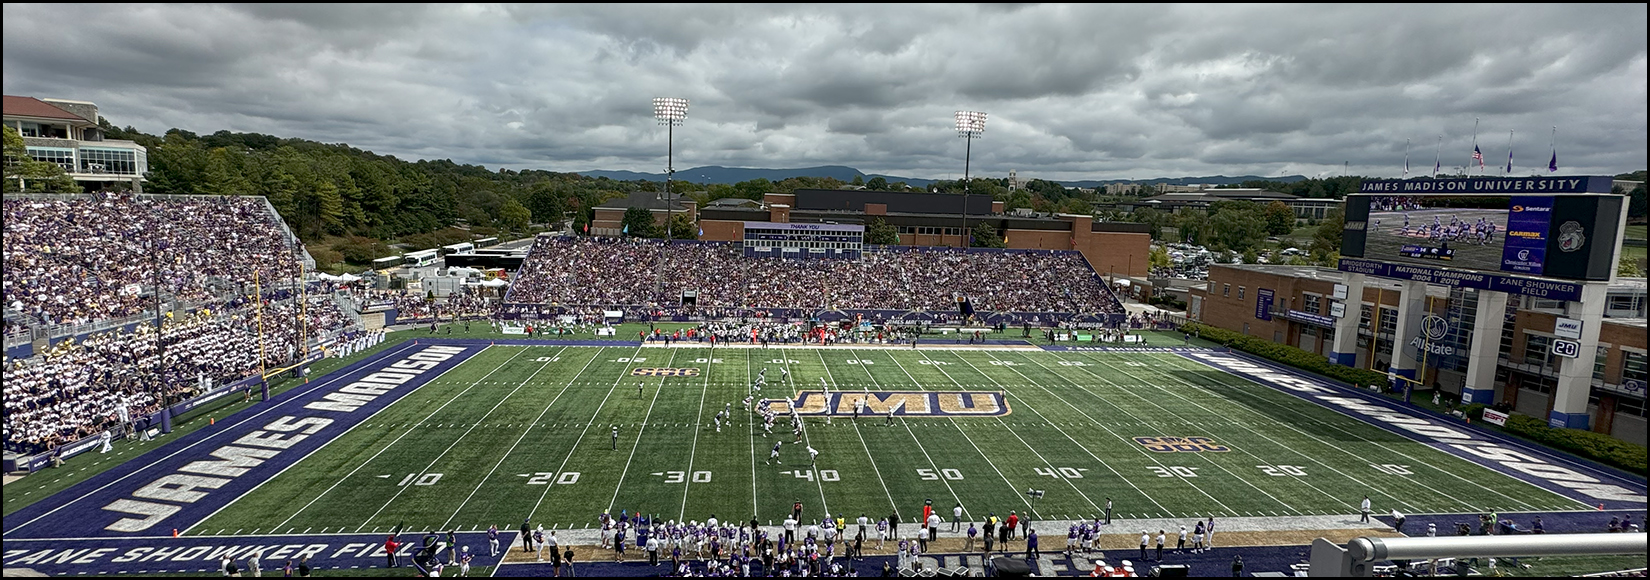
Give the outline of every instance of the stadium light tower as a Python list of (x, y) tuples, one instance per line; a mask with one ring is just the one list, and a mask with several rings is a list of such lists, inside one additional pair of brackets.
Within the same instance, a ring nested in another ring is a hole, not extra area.
[(962, 206), (962, 247), (967, 248), (969, 244), (970, 233), (968, 230), (966, 216), (967, 196), (969, 192), (969, 172), (971, 160), (971, 144), (973, 140), (982, 136), (987, 118), (987, 113), (974, 111), (955, 111), (956, 132), (968, 142), (965, 148), (965, 163), (964, 196)]
[(664, 287), (664, 255), (671, 239), (673, 195), (671, 183), (674, 172), (673, 163), (673, 128), (680, 125), (685, 118), (689, 102), (686, 98), (660, 97), (653, 99), (654, 114), (659, 124), (667, 126), (667, 160), (666, 201), (667, 218), (665, 226), (666, 244), (660, 249), (656, 291), (656, 295), (662, 302)]

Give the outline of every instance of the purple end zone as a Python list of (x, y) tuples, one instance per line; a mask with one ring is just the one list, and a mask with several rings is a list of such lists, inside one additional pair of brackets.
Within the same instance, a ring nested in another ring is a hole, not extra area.
[(17, 539), (170, 536), (175, 529), (184, 531), (394, 402), (484, 349), (488, 342), (420, 340), (399, 344), (319, 379), (273, 397), (269, 403), (240, 411), (216, 424), (172, 440), (155, 449), (5, 517), (4, 537), (8, 545)]
[[(244, 575), (251, 575), (246, 569), (246, 558), (258, 552), (264, 576), (281, 576), (283, 567), (290, 561), (296, 574), (299, 560), (306, 555), (315, 576), (347, 574), (347, 570), (387, 567), (388, 559), (384, 547), (388, 534), (332, 534), (215, 537), (207, 536), (180, 537), (55, 539), (43, 540), (7, 540), (3, 551), (5, 568), (30, 568), (50, 576), (149, 573), (217, 572), (225, 555), (233, 559)], [(460, 532), (455, 535), (457, 544), (472, 553), (471, 567), (497, 566), (505, 553), (517, 538), (516, 531), (499, 530), (500, 553), (491, 557), (485, 532)], [(425, 532), (402, 532), (398, 537), (398, 565), (412, 575), (412, 555), (421, 548)], [(444, 550), (439, 559), (445, 563), (450, 555)], [(455, 567), (445, 574), (456, 576), (458, 571)], [(436, 536), (444, 542), (444, 532)]]
[(1186, 358), (1298, 397), (1506, 475), (1545, 489), (1578, 502), (1574, 509), (1644, 509), (1646, 505), (1646, 480), (1626, 473), (1559, 453), (1422, 409), (1408, 406), (1374, 393), (1252, 357), (1225, 353), (1182, 353)]

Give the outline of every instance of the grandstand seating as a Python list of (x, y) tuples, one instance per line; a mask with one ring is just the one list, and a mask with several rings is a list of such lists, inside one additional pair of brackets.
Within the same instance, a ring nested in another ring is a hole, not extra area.
[[(901, 248), (866, 253), (861, 261), (745, 258), (735, 244), (695, 242), (665, 245), (656, 241), (544, 237), (536, 241), (505, 302), (518, 304), (599, 305), (645, 305), (663, 300), (668, 304), (684, 291), (696, 291), (698, 309), (735, 308), (871, 309), (956, 311), (955, 296), (969, 296), (975, 310), (1001, 312), (1037, 312), (1087, 314), (1121, 314), (1121, 305), (1077, 252), (932, 248)], [(660, 247), (665, 254), (663, 295), (655, 295)]]
[[(159, 410), (160, 396), (175, 401), (196, 393), (203, 378), (216, 385), (255, 375), (260, 369), (290, 363), (305, 353), (297, 338), (304, 331), (313, 339), (333, 335), (355, 324), (328, 296), (312, 297), (305, 311), (308, 328), (298, 323), (300, 308), (291, 288), (303, 257), (301, 248), (262, 198), (96, 195), (8, 195), (4, 200), (4, 285), (9, 334), (17, 320), (50, 326), (57, 341), (32, 357), (4, 360), (4, 439), (7, 449), (33, 453), (92, 434), (116, 423), (123, 408), (134, 420)], [(165, 360), (161, 363), (152, 318), (152, 288), (157, 278), (170, 309), (164, 332)], [(264, 292), (254, 303), (254, 271)], [(74, 328), (97, 328), (96, 332), (75, 334)]]

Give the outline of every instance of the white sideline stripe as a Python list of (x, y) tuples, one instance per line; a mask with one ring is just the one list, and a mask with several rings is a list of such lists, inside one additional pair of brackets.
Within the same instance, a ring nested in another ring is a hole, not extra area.
[[(482, 416), (481, 420), (483, 421), (530, 382), (540, 373), (552, 363), (546, 360), (525, 379), (519, 383)], [(449, 445), (450, 446), (435, 456), (428, 465), (416, 473), (426, 473), (457, 446), (466, 437), (475, 430), (476, 426), (472, 425)], [(403, 486), (371, 516), (359, 526), (357, 530), (363, 528), (393, 503), (401, 495), (414, 486), (411, 485)], [(516, 355), (511, 357), (510, 361), (534, 347), (528, 346)], [(386, 450), (390, 446), (385, 446)]]
[[(199, 441), (184, 447), (155, 461), (150, 462), (132, 472), (79, 497), (73, 499), (37, 517), (22, 523), (4, 532), (8, 534), (41, 519), (126, 479), (137, 475), (197, 446), (211, 441), (226, 431), (218, 431), (204, 437)], [(357, 370), (373, 364), (392, 353), (398, 353), (416, 345), (409, 342), (394, 350), (387, 349), (354, 364), (360, 365)], [(293, 395), (292, 399), (254, 414), (242, 420), (243, 422), (283, 408), (301, 395)], [(317, 381), (314, 387), (303, 393), (321, 388), (351, 373), (336, 373), (336, 375), (324, 381)], [(301, 385), (286, 392), (291, 393), (303, 388)]]
[[(472, 491), (458, 506), (453, 513), (438, 529), (447, 529), (463, 508), (479, 491), (531, 430), (531, 425), (537, 423), (548, 411), (560, 397), (571, 386), (571, 381), (568, 381), (527, 428), (522, 430), (522, 433), (500, 458), (493, 468), (480, 480)], [(567, 347), (564, 346), (548, 358), (555, 359), (565, 352)], [(571, 376), (575, 377), (591, 364), (597, 358), (593, 356), (579, 372)], [(546, 366), (551, 363), (556, 361), (547, 361)]]
[[(275, 527), (278, 528), (289, 523), (318, 500), (351, 476), (363, 468), (374, 459), (392, 446), (402, 438), (411, 433), (413, 429), (409, 429), (389, 444), (383, 446), (370, 458), (366, 461), (358, 464), (356, 468), (342, 478), (340, 478), (320, 494), (319, 494), (308, 503)], [(481, 381), (477, 381), (466, 388), (440, 407), (431, 412), (426, 418), (433, 415), (441, 409), (450, 404), (460, 396), (479, 385)], [(489, 376), (493, 373), (500, 369), (511, 360), (522, 353), (518, 352), (492, 371), (483, 377)], [(492, 348), (489, 346), (476, 354), (479, 355)], [(523, 347), (522, 352), (527, 351)], [(456, 365), (452, 368), (455, 368), (460, 365)]]
[[(1121, 474), (1106, 461), (1102, 460), (1086, 447), (1057, 426), (1054, 427), (1058, 431), (1076, 446), (1081, 449), (1098, 463), (1104, 466), (1121, 480), (1127, 483), (1149, 501), (1165, 512), (1170, 511), (1158, 502), (1152, 495), (1143, 491), (1129, 478)], [(1145, 451), (1132, 444), (1133, 442), (1117, 434), (1104, 424), (1095, 420), (1080, 409), (1073, 407), (1093, 424), (1097, 425), (1112, 435), (1146, 456), (1148, 460), (1161, 467), (1163, 465)], [(1232, 511), (1229, 507), (1204, 491), (1199, 487), (1182, 478), (1176, 478), (1188, 486), (1209, 498), (1228, 512)], [(981, 370), (959, 354), (951, 353), (977, 373), (986, 378), (996, 383), (995, 379)], [(1027, 409), (1041, 417), (1045, 417), (1029, 405), (1022, 396), (1014, 395)], [(1030, 383), (1031, 379), (1011, 367), (1006, 367)], [(999, 387), (1002, 391), (1006, 400), (1010, 392), (998, 382)], [(997, 360), (994, 356), (992, 360)], [(1042, 389), (1047, 392), (1046, 388)]]

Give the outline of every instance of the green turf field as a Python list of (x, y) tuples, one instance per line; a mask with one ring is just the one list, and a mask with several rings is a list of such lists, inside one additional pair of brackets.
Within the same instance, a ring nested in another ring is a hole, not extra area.
[[(1118, 517), (1271, 516), (1354, 514), (1363, 495), (1411, 514), (1580, 509), (1583, 505), (1304, 401), (1174, 355), (1149, 353), (813, 348), (782, 349), (493, 346), (404, 398), (185, 533), (191, 534), (381, 532), (403, 523), (411, 529), (514, 529), (525, 518), (562, 529), (589, 527), (602, 510), (655, 513), (670, 519), (758, 519), (778, 523), (796, 500), (805, 503), (805, 515), (884, 516), (896, 510), (909, 523), (928, 498), (946, 515), (959, 502), (972, 520), (1016, 510), (1044, 520), (1094, 517), (1110, 498)], [(764, 438), (759, 419), (741, 408), (749, 383), (765, 367), (770, 398), (818, 388), (823, 377), (834, 391), (1003, 391), (1010, 413), (999, 417), (904, 417), (868, 417), (804, 418), (805, 444), (793, 445), (790, 418), (780, 417), (771, 436)], [(637, 368), (697, 369), (698, 376), (632, 377)], [(1166, 453), (1146, 437), (1209, 438)], [(735, 421), (716, 432), (711, 418), (730, 403)], [(785, 441), (778, 466), (765, 463), (775, 440)], [(808, 466), (806, 446), (820, 450), (817, 465)], [(1041, 500), (1026, 497), (1027, 488), (1046, 490)], [(793, 384), (780, 384), (781, 369), (789, 369)]]

